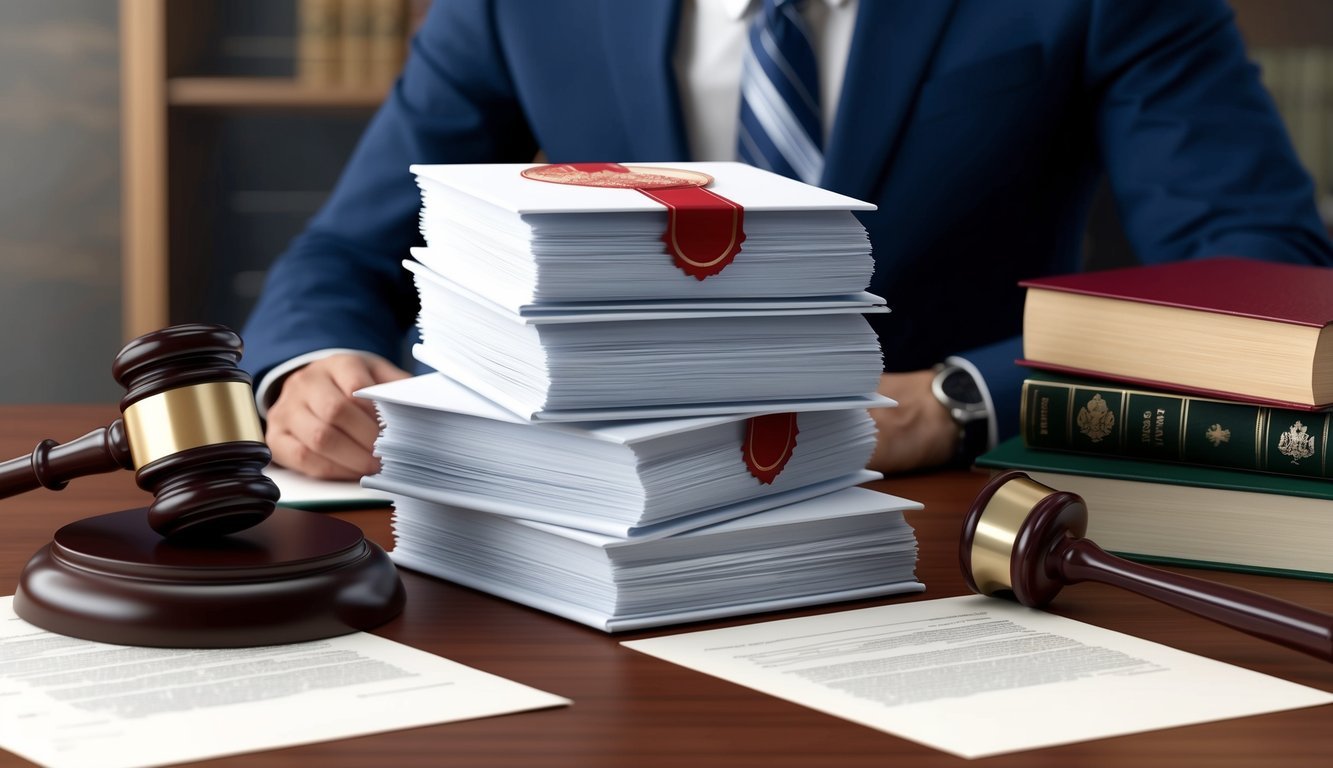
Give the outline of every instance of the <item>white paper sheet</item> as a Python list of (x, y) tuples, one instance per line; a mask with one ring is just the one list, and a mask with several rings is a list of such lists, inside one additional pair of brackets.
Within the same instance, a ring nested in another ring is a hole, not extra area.
[(270, 465), (263, 472), (273, 480), (280, 490), (280, 504), (305, 509), (315, 510), (345, 507), (365, 507), (388, 506), (389, 500), (387, 495), (361, 486), (357, 481), (332, 481), (315, 479), (295, 471)]
[(50, 768), (130, 768), (161, 765), (570, 704), (568, 700), (366, 633), (291, 645), (244, 649), (190, 650), (142, 648), (93, 643), (43, 631), (14, 616), (11, 597), (0, 598), (0, 747)]
[[(963, 757), (972, 758), (1176, 726), (1331, 703), (1332, 694), (1198, 656), (1140, 639), (991, 598), (969, 596), (888, 606), (628, 642), (629, 648)], [(1033, 727), (1033, 712), (1040, 712), (1040, 727)]]
[[(752, 167), (734, 163), (712, 163), (708, 171), (717, 176), (713, 189), (744, 206), (742, 254), (722, 272), (700, 281), (681, 271), (666, 254), (661, 239), (668, 222), (666, 206), (633, 190), (548, 184), (521, 177), (522, 165), (418, 166), (422, 201), (420, 228), (428, 247), (411, 252), (430, 271), (480, 295), (515, 314), (552, 310), (561, 305), (630, 304), (629, 309), (647, 309), (644, 304), (700, 304), (715, 308), (721, 303), (746, 308), (794, 301), (807, 305), (815, 296), (834, 300), (865, 291), (874, 268), (871, 244), (866, 229), (848, 207), (874, 208), (834, 193)], [(601, 209), (604, 204), (620, 209), (614, 213)]]
[[(510, 423), (529, 423), (528, 419), (523, 418), (485, 398), (443, 374), (432, 372), (364, 388), (353, 393), (356, 397), (473, 416)], [(710, 415), (669, 419), (651, 419), (637, 415), (637, 408), (622, 420), (541, 425), (541, 429), (574, 433), (615, 444), (627, 445), (749, 418), (754, 412), (727, 411)], [(896, 401), (878, 394), (867, 394), (829, 407), (808, 410), (846, 410), (897, 406)], [(764, 413), (779, 413), (792, 410), (768, 405)]]
[(848, 489), (664, 538), (631, 540), (461, 508), (452, 508), (405, 496), (395, 500), (395, 549), (389, 554), (397, 564), (577, 621), (610, 633), (924, 590), (915, 577), (916, 539), (902, 512), (923, 508), (919, 502), (862, 488)]
[(594, 519), (585, 514), (535, 508), (531, 505), (498, 498), (493, 494), (488, 495), (458, 492), (410, 483), (379, 475), (365, 477), (362, 482), (368, 488), (446, 505), (463, 507), (562, 527), (632, 541), (659, 539), (784, 505), (797, 503), (883, 478), (881, 473), (864, 470), (852, 474), (691, 514), (657, 523), (640, 526), (614, 520)]
[[(661, 211), (661, 204), (644, 195), (623, 189), (576, 186), (531, 181), (521, 176), (521, 171), (534, 164), (418, 165), (409, 166), (412, 173), (453, 187), (506, 210), (518, 213), (548, 213)], [(715, 178), (710, 190), (742, 205), (746, 211), (841, 210), (875, 210), (875, 205), (780, 176), (737, 162), (647, 162), (634, 165), (667, 167), (702, 172)]]
[(684, 302), (667, 301), (623, 302), (607, 304), (585, 303), (560, 307), (543, 307), (523, 312), (496, 303), (468, 288), (444, 278), (419, 262), (404, 259), (402, 266), (431, 286), (475, 303), (501, 312), (498, 316), (513, 323), (533, 326), (562, 324), (619, 323), (637, 321), (715, 318), (813, 316), (833, 314), (874, 314), (891, 312), (882, 298), (868, 292), (818, 300), (800, 299), (759, 301), (755, 300), (727, 300)]
[[(711, 416), (745, 417), (767, 413), (860, 409), (897, 406), (897, 402), (874, 393), (843, 397), (724, 403), (720, 404), (690, 403), (572, 410), (534, 409), (524, 402), (492, 389), (484, 398), (516, 415), (525, 422), (576, 422), (661, 420)], [(414, 357), (452, 380), (458, 380), (470, 372), (455, 369), (444, 357), (425, 345), (416, 343), (411, 351)]]
[(522, 318), (534, 318), (546, 315), (560, 318), (575, 314), (610, 313), (647, 313), (656, 309), (666, 317), (675, 317), (684, 312), (716, 312), (739, 313), (762, 310), (797, 312), (816, 309), (842, 310), (848, 307), (864, 307), (866, 312), (886, 312), (885, 299), (865, 291), (853, 294), (788, 297), (707, 295), (631, 300), (590, 299), (574, 304), (564, 301), (554, 303), (536, 301), (531, 286), (512, 277), (507, 285), (492, 272), (484, 275), (459, 274), (459, 258), (447, 258), (439, 249), (417, 247), (410, 250), (416, 261), (404, 261), (408, 271), (419, 272), (432, 281), (462, 287), (478, 299), (491, 302)]

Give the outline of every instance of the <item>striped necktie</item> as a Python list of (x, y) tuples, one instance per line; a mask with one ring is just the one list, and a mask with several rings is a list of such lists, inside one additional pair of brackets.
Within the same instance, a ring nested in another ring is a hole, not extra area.
[(818, 184), (823, 171), (822, 132), (817, 64), (808, 29), (799, 12), (800, 0), (764, 0), (762, 10), (751, 25), (742, 65), (741, 84), (741, 103), (737, 153), (741, 161), (813, 184)]

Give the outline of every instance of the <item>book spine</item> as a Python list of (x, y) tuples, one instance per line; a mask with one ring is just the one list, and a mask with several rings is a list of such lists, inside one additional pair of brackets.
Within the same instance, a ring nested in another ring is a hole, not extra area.
[(371, 57), (370, 50), (373, 27), (372, 4), (371, 0), (340, 0), (341, 26), (340, 67), (342, 86), (357, 87), (369, 85), (371, 81)]
[(1021, 433), (1025, 444), (1032, 448), (1255, 471), (1303, 477), (1330, 478), (1329, 449), (1333, 412), (1310, 412), (1120, 387), (1099, 382), (1069, 382), (1030, 378), (1024, 381), (1021, 412)]
[(371, 20), (369, 62), (369, 80), (376, 85), (387, 86), (395, 80), (404, 62), (408, 37), (408, 8), (405, 0), (371, 0)]
[(299, 0), (298, 9), (297, 54), (297, 76), (301, 81), (314, 86), (328, 86), (336, 84), (339, 78), (340, 16), (339, 0)]

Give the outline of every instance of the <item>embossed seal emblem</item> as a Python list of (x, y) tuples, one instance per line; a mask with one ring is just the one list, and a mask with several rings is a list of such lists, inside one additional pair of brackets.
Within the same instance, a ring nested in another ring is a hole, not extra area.
[(751, 417), (747, 422), (742, 451), (745, 463), (750, 473), (763, 484), (772, 484), (792, 456), (798, 432), (797, 414), (788, 412)]
[(1215, 447), (1219, 447), (1223, 444), (1229, 442), (1231, 437), (1231, 431), (1225, 428), (1219, 423), (1215, 423), (1209, 427), (1205, 434), (1209, 442)]
[(666, 189), (684, 187), (707, 187), (714, 181), (711, 176), (698, 172), (672, 168), (604, 163), (569, 163), (537, 166), (525, 169), (521, 173), (524, 177), (547, 182), (582, 186), (635, 189)]
[(1280, 453), (1291, 459), (1291, 463), (1298, 465), (1300, 460), (1311, 458), (1314, 454), (1314, 437), (1308, 434), (1308, 428), (1298, 419), (1279, 439), (1278, 448)]
[(1094, 443), (1099, 442), (1112, 433), (1116, 421), (1115, 415), (1100, 395), (1096, 393), (1088, 403), (1081, 407), (1077, 415), (1077, 423), (1081, 433), (1087, 436)]

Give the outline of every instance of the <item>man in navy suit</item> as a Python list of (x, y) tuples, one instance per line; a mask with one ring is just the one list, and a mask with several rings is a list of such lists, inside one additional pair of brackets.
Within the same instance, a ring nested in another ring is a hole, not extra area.
[[(804, 7), (825, 93), (822, 186), (879, 206), (863, 216), (878, 264), (870, 291), (886, 298), (893, 313), (873, 318), (886, 360), (881, 389), (902, 406), (875, 412), (882, 436), (871, 468), (894, 471), (941, 464), (1017, 430), (1022, 278), (1077, 270), (1092, 191), (1104, 173), (1138, 259), (1153, 262), (1226, 254), (1295, 262), (1333, 264), (1333, 249), (1313, 207), (1313, 193), (1222, 0), (806, 0)], [(373, 471), (374, 417), (349, 394), (364, 385), (406, 375), (395, 363), (418, 307), (401, 261), (416, 243), (419, 196), (407, 166), (412, 163), (527, 162), (541, 149), (552, 162), (734, 160), (739, 61), (748, 21), (760, 0), (435, 0), (395, 89), (372, 122), (328, 202), (271, 270), (266, 290), (245, 329), (246, 363), (258, 382), (275, 460), (321, 477), (354, 477)], [(932, 392), (933, 368), (947, 359), (976, 379), (996, 419), (981, 441), (960, 444), (960, 427)]]

